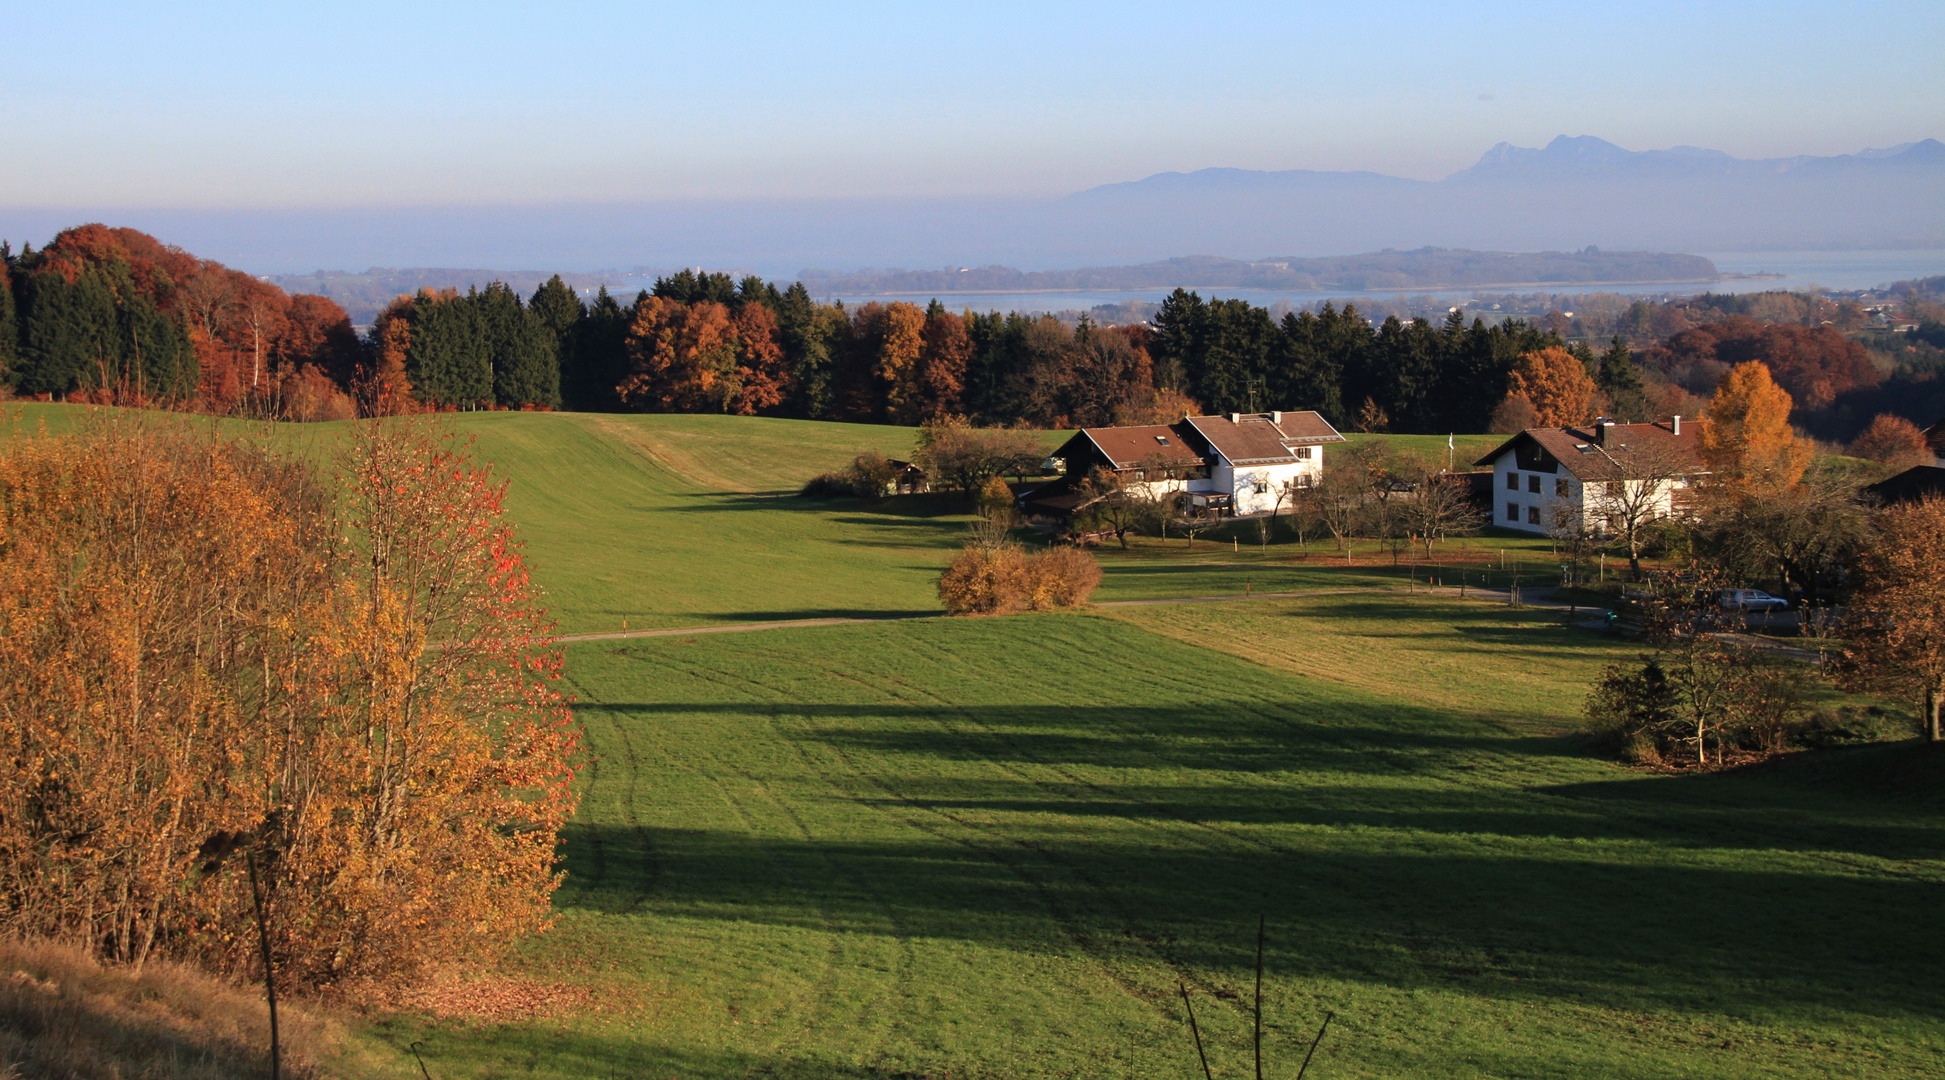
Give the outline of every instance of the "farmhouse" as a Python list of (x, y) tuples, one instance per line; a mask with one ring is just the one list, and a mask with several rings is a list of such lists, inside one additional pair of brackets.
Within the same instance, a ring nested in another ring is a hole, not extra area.
[(1246, 515), (1271, 512), (1280, 502), (1287, 507), (1291, 490), (1314, 485), (1322, 474), (1325, 444), (1346, 441), (1318, 412), (1277, 412), (1188, 417), (1176, 424), (1082, 429), (1052, 454), (1063, 466), (1064, 478), (1035, 494), (1026, 505), (1029, 511), (1065, 516), (1087, 500), (1077, 487), (1096, 468), (1112, 471), (1125, 484), (1142, 485), (1159, 498), (1178, 492), (1194, 510), (1215, 515)]
[(1587, 428), (1532, 428), (1519, 433), (1475, 463), (1493, 469), (1493, 523), (1512, 530), (1544, 535), (1576, 523), (1594, 532), (1607, 532), (1630, 505), (1652, 519), (1682, 513), (1696, 481), (1704, 474), (1696, 431), (1677, 415), (1667, 422), (1628, 424), (1599, 421)]

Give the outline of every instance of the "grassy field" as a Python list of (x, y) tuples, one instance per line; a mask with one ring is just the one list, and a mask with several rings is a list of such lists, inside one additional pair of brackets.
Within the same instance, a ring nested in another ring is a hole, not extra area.
[[(1249, 961), (1257, 915), (1268, 918), (1266, 1075), (1288, 1078), (1326, 1011), (1337, 1013), (1313, 1077), (1661, 1077), (1930, 1076), (1945, 1070), (1941, 941), (1926, 930), (1945, 881), (1945, 758), (1902, 744), (1809, 755), (1727, 775), (1688, 777), (1632, 773), (1586, 753), (1570, 734), (1589, 679), (1633, 648), (1532, 611), (1400, 593), (1388, 556), (1207, 540), (1104, 549), (1103, 601), (1303, 588), (1353, 593), (980, 620), (920, 619), (826, 628), (575, 644), (568, 672), (590, 747), (583, 811), (568, 833), (557, 929), (526, 943), (493, 977), (585, 1006), (503, 1023), (399, 1013), (366, 1030), (372, 1050), (400, 1061), (417, 1040), (435, 1077), (1187, 1077), (1199, 1073), (1175, 986), (1191, 987), (1219, 1076), (1246, 1076)], [(537, 576), (569, 632), (848, 614), (933, 612), (935, 574), (965, 534), (958, 508), (941, 499), (812, 502), (784, 494), (865, 447), (904, 453), (911, 430), (711, 417), (484, 414), (450, 419), (502, 473)], [(1477, 574), (1503, 550), (1535, 582), (1552, 562), (1542, 541), (1480, 538), (1447, 549)], [(274, 433), (322, 455), (339, 433), (320, 425)], [(14, 406), (27, 426), (69, 424), (79, 410)]]
[(395, 1045), (424, 1040), (437, 1076), (1186, 1077), (1197, 1071), (1175, 984), (1191, 986), (1221, 1075), (1246, 1074), (1250, 951), (1257, 914), (1268, 917), (1266, 1048), (1274, 1076), (1287, 1077), (1326, 1010), (1338, 1013), (1314, 1074), (1323, 1077), (1924, 1076), (1945, 1068), (1939, 939), (1923, 930), (1945, 877), (1938, 798), (1903, 803), (1872, 794), (1880, 748), (1832, 756), (1821, 769), (1693, 778), (1637, 775), (1584, 755), (1566, 735), (1587, 678), (1622, 650), (1602, 638), (1495, 606), (1362, 595), (990, 620), (942, 620), (574, 647), (570, 667), (596, 759), (569, 843), (559, 928), (525, 947), (506, 972), (593, 989), (599, 1008), (580, 1015), (490, 1027), (394, 1018), (378, 1034)]
[[(811, 500), (793, 495), (805, 481), (868, 448), (903, 458), (912, 452), (916, 429), (741, 417), (535, 413), (461, 413), (440, 421), (509, 484), (508, 501), (539, 583), (565, 634), (791, 619), (937, 613), (936, 576), (967, 537), (968, 509), (959, 498), (943, 495), (877, 500)], [(1289, 544), (1251, 551), (1249, 543), (1143, 540), (1132, 554), (1105, 550), (1103, 600), (1234, 592), (1314, 588), (1389, 580), (1397, 574), (1370, 572), (1382, 559), (1374, 544), (1360, 545), (1348, 568), (1315, 543), (1306, 555)], [(67, 405), (6, 405), (6, 427), (16, 433), (63, 432), (102, 410)], [(321, 460), (342, 448), (346, 424), (270, 425), (267, 437)], [(1533, 539), (1463, 541), (1479, 552), (1505, 545), (1539, 571), (1545, 564)], [(215, 422), (231, 432), (266, 429), (237, 422)]]

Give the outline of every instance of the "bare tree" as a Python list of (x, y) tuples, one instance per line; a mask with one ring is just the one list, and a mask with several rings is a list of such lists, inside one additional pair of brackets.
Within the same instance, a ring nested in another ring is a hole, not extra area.
[(1613, 535), (1628, 552), (1631, 580), (1641, 581), (1640, 555), (1653, 538), (1653, 525), (1671, 515), (1676, 488), (1700, 469), (1696, 462), (1680, 449), (1659, 439), (1648, 439), (1635, 446), (1608, 447), (1593, 442), (1590, 452), (1600, 455), (1601, 467), (1587, 470), (1599, 478), (1583, 481), (1581, 496), (1582, 512), (1589, 522)]

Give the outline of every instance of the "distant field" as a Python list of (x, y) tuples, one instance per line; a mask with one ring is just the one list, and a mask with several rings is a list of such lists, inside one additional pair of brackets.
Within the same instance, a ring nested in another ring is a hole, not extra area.
[[(509, 483), (508, 505), (546, 598), (566, 633), (772, 620), (938, 612), (935, 585), (940, 570), (967, 537), (968, 509), (961, 500), (943, 495), (881, 500), (812, 500), (793, 497), (806, 479), (841, 466), (863, 449), (908, 458), (918, 433), (912, 428), (721, 416), (540, 413), (457, 413), (440, 417), (449, 430), (474, 440), (472, 452)], [(1375, 545), (1362, 545), (1352, 568), (1328, 556), (1328, 544), (1233, 552), (1229, 543), (1140, 540), (1132, 554), (1105, 549), (1102, 600), (1222, 593), (1374, 583)], [(347, 432), (345, 424), (263, 425), (190, 418), (231, 432), (256, 431), (319, 459), (334, 453)], [(5, 406), (8, 430), (64, 432), (87, 416), (111, 412), (90, 407), (18, 403)], [(1399, 441), (1434, 440), (1443, 451), (1444, 436), (1358, 436)], [(1504, 540), (1516, 556), (1536, 549), (1531, 539)], [(1048, 432), (1050, 449), (1062, 436)]]
[(1644, 777), (1580, 754), (1566, 737), (1588, 678), (1630, 647), (1495, 606), (1354, 596), (992, 620), (941, 620), (573, 647), (570, 671), (596, 759), (569, 843), (559, 929), (525, 947), (507, 973), (593, 989), (598, 1005), (587, 1014), (493, 1027), (397, 1017), (374, 1034), (397, 1048), (421, 1039), (437, 1077), (1095, 1077), (1199, 1075), (1175, 983), (1190, 985), (1219, 1076), (1246, 1076), (1250, 952), (1257, 913), (1268, 916), (1267, 1075), (1288, 1078), (1326, 1009), (1338, 1014), (1312, 1075), (1329, 1077), (1921, 1077), (1945, 1068), (1939, 938), (1923, 932), (1945, 876), (1945, 824), (1935, 792), (1915, 805), (1867, 795), (1888, 747), (1831, 756), (1824, 771), (1693, 778)]

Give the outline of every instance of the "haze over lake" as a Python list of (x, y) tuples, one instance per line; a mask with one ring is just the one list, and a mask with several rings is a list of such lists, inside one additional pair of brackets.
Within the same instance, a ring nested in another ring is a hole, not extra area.
[[(1503, 289), (1456, 288), (1364, 290), (1340, 289), (1301, 291), (1211, 287), (1196, 290), (1207, 296), (1244, 299), (1262, 307), (1281, 301), (1296, 307), (1328, 300), (1388, 299), (1400, 296), (1464, 299), (1481, 292), (1558, 293), (1610, 292), (1633, 295), (1693, 295), (1706, 292), (1739, 293), (1779, 290), (1801, 291), (1816, 287), (1840, 291), (1871, 289), (1897, 281), (1945, 274), (1945, 249), (1902, 250), (1742, 252), (1704, 252), (1724, 275), (1766, 275), (1761, 277), (1733, 277), (1707, 284), (1636, 283), (1605, 285), (1564, 284)], [(1127, 302), (1160, 302), (1171, 289), (1138, 289), (984, 293), (921, 293), (843, 294), (819, 298), (843, 300), (847, 305), (875, 300), (925, 303), (936, 296), (952, 310), (997, 311), (1043, 311), (1078, 310)], [(653, 283), (628, 276), (610, 284), (611, 291), (632, 291)], [(1195, 288), (1196, 282), (1182, 282), (1183, 287)]]

